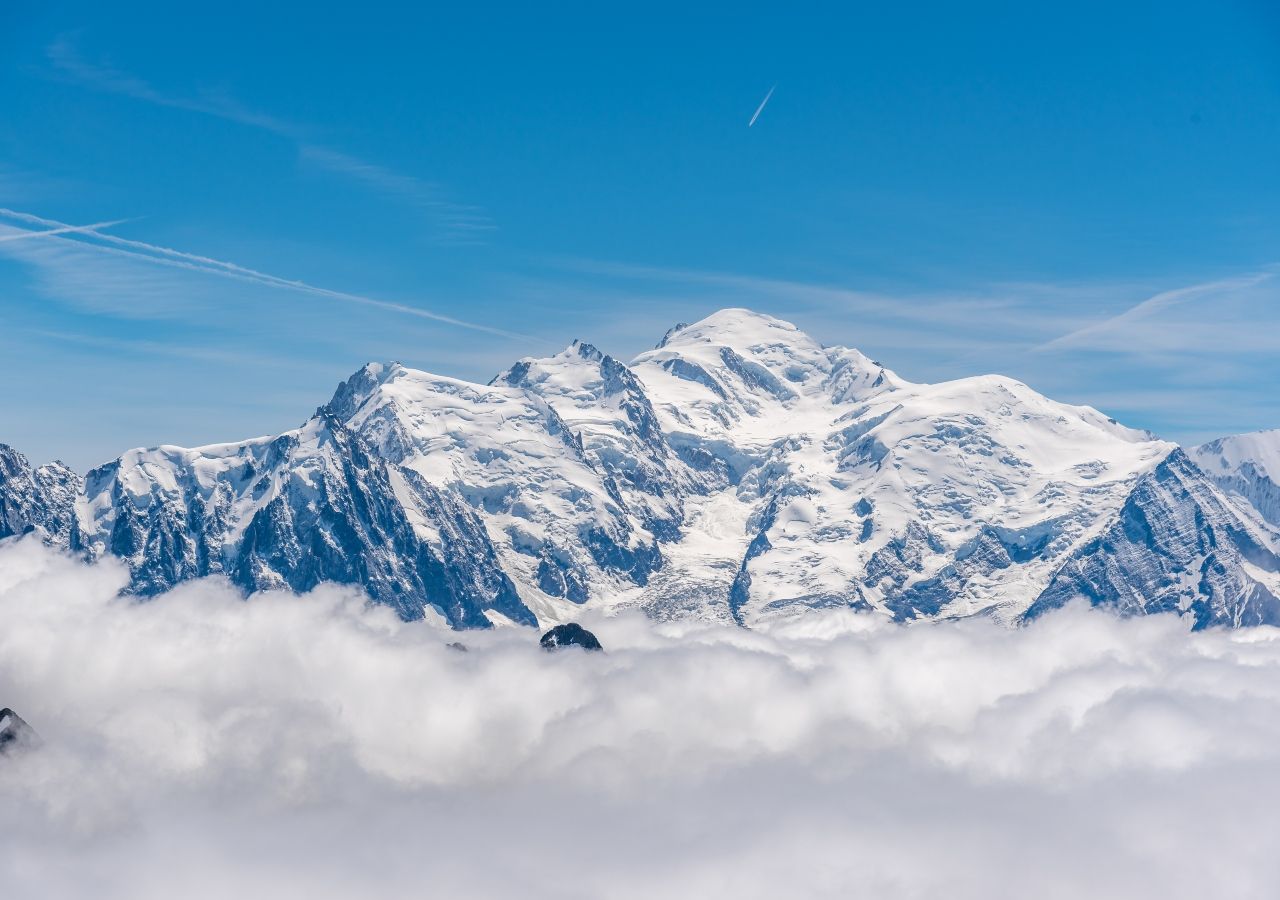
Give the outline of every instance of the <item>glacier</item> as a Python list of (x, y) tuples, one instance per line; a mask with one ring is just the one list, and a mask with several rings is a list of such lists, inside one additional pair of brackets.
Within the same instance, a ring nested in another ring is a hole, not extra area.
[(283, 587), (304, 591), (326, 581), (357, 586), (407, 620), (436, 615), (455, 628), (559, 624), (590, 608), (639, 608), (656, 619), (696, 618), (748, 626), (818, 608), (850, 606), (909, 622), (983, 615), (1013, 624), (1079, 598), (1129, 615), (1174, 611), (1199, 628), (1280, 622), (1280, 431), (1228, 438), (1186, 450), (1085, 407), (1058, 403), (1007, 377), (987, 375), (934, 384), (913, 384), (855, 349), (825, 346), (786, 321), (738, 308), (670, 329), (654, 348), (626, 364), (579, 340), (551, 357), (522, 359), (483, 386), (390, 363), (370, 363), (349, 377), (302, 427), (276, 436), (195, 448), (168, 446), (132, 450), (81, 477), (58, 463), (35, 468), (18, 452), (0, 444), (0, 540), (38, 531), (43, 540), (89, 558), (118, 557), (129, 566), (132, 594), (149, 597), (191, 578), (227, 578), (245, 593)]

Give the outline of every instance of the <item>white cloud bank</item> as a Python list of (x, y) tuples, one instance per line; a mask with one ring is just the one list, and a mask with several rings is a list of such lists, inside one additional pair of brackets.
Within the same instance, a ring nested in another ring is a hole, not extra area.
[(1191, 635), (1172, 617), (1122, 621), (1085, 609), (1068, 609), (1015, 632), (979, 621), (906, 628), (851, 614), (819, 614), (761, 633), (620, 618), (588, 621), (608, 652), (545, 654), (527, 630), (462, 635), (468, 654), (444, 646), (459, 635), (400, 621), (339, 588), (242, 600), (218, 582), (191, 583), (145, 605), (114, 597), (126, 578), (116, 565), (87, 567), (26, 541), (0, 549), (0, 697), (42, 734), (42, 747), (0, 757), (0, 889), (6, 897), (204, 898), (208, 897), (833, 898), (1270, 898), (1280, 892), (1280, 629)]

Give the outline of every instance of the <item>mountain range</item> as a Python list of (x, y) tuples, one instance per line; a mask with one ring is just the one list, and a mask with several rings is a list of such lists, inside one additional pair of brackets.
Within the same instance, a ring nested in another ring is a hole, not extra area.
[(195, 448), (168, 446), (132, 450), (82, 476), (57, 463), (34, 467), (17, 451), (0, 444), (0, 539), (36, 532), (44, 541), (90, 559), (118, 556), (131, 571), (130, 592), (145, 598), (198, 576), (226, 577), (246, 593), (284, 587), (305, 591), (324, 581), (356, 585), (407, 620), (435, 616), (458, 628), (565, 622), (585, 607), (637, 607), (659, 619), (690, 617), (746, 625), (821, 607), (853, 607), (907, 620), (987, 615), (1012, 624), (1079, 598), (1129, 614), (1178, 611), (1199, 627), (1280, 624), (1280, 431), (1228, 437), (1189, 450), (1120, 424), (1093, 408), (1056, 403), (1014, 379), (991, 375), (933, 384), (913, 384), (856, 350), (822, 345), (787, 322), (741, 309), (725, 309), (693, 325), (678, 325), (628, 365), (580, 341), (551, 357), (523, 359), (484, 386), (392, 364), (370, 363), (352, 375), (303, 425), (280, 435)]

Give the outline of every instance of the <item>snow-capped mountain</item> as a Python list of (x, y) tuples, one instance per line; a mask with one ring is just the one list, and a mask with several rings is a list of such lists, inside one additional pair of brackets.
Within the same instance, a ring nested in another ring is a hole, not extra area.
[(1135, 479), (1172, 450), (1172, 446), (1116, 424), (1094, 410), (1054, 403), (1013, 380), (991, 376), (933, 385), (913, 385), (854, 350), (825, 348), (786, 322), (728, 310), (668, 335), (661, 347), (637, 358), (634, 368), (653, 396), (664, 428), (687, 459), (711, 467), (728, 485), (699, 509), (710, 527), (698, 530), (725, 538), (714, 546), (696, 539), (672, 553), (673, 572), (733, 572), (726, 601), (731, 618), (748, 623), (789, 608), (849, 604), (883, 609), (900, 618), (971, 614), (991, 607), (1011, 619), (1031, 604), (1060, 562), (1122, 504)]
[(1256, 512), (1270, 525), (1280, 527), (1280, 429), (1221, 438), (1190, 450), (1193, 459), (1214, 482), (1231, 496)]
[(1232, 503), (1180, 448), (1175, 450), (1137, 481), (1120, 511), (1106, 522), (1104, 529), (1079, 549), (1060, 567), (1027, 614), (1032, 615), (1079, 597), (1129, 613), (1180, 611), (1190, 615), (1197, 626), (1280, 624), (1280, 559), (1276, 532), (1259, 525)]
[(1093, 409), (1056, 403), (1011, 378), (984, 376), (931, 385), (911, 383), (853, 349), (825, 347), (782, 320), (732, 308), (672, 330), (628, 366), (579, 341), (553, 357), (522, 360), (484, 386), (393, 365), (370, 364), (353, 375), (305, 426), (281, 436), (203, 448), (136, 450), (88, 474), (71, 516), (64, 511), (79, 487), (56, 468), (39, 477), (24, 460), (0, 481), (0, 507), (10, 535), (33, 523), (75, 550), (126, 559), (137, 594), (152, 594), (188, 578), (221, 573), (248, 592), (282, 585), (304, 590), (324, 580), (357, 584), (410, 619), (432, 608), (457, 627), (567, 620), (582, 606), (639, 606), (658, 618), (692, 616), (749, 624), (815, 607), (853, 605), (907, 620), (987, 614), (1012, 622), (1079, 597), (1129, 613), (1182, 610), (1200, 626), (1280, 622), (1280, 566), (1275, 444), (1253, 435), (1216, 442), (1190, 452), (1119, 424)]
[[(588, 450), (581, 433), (570, 428), (553, 407), (535, 392), (498, 380), (486, 387), (393, 365), (368, 365), (340, 388), (327, 409), (367, 442), (386, 460), (459, 497), (484, 519), (505, 571), (526, 590), (522, 594), (542, 614), (554, 618), (554, 597), (577, 603), (643, 584), (663, 564), (655, 529), (650, 505), (627, 503), (616, 479), (591, 457), (601, 449)], [(585, 378), (603, 366), (603, 359), (581, 358), (583, 365), (569, 377)], [(615, 398), (604, 395), (599, 414), (609, 415)]]
[(0, 539), (39, 529), (50, 542), (64, 546), (69, 543), (73, 522), (72, 511), (76, 497), (82, 488), (82, 478), (58, 461), (34, 468), (23, 455), (8, 445), (0, 444)]
[(536, 622), (499, 566), (483, 523), (455, 495), (437, 490), (411, 471), (390, 465), (341, 423), (323, 410), (300, 428), (276, 437), (190, 449), (169, 446), (131, 452), (87, 475), (70, 544), (94, 558), (108, 553), (126, 560), (133, 575), (132, 590), (145, 597), (191, 578), (222, 574), (249, 592), (285, 586), (304, 591), (324, 581), (364, 586), (373, 600), (393, 606), (404, 618), (420, 618), (431, 605), (455, 627), (487, 626), (486, 610), (525, 624)]

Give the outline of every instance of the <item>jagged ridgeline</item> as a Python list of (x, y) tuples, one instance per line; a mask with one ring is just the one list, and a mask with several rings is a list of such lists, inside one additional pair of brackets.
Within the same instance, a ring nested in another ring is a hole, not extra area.
[(1059, 404), (1006, 377), (984, 376), (931, 385), (910, 383), (855, 350), (821, 345), (788, 323), (744, 310), (724, 310), (696, 324), (678, 326), (628, 366), (579, 341), (553, 357), (522, 360), (484, 386), (394, 365), (371, 364), (352, 375), (303, 427), (278, 436), (190, 449), (170, 446), (131, 451), (81, 477), (59, 464), (37, 467), (0, 444), (0, 539), (30, 532), (91, 559), (116, 556), (130, 567), (132, 592), (146, 598), (191, 578), (220, 574), (248, 593), (282, 587), (304, 591), (325, 581), (358, 586), (408, 620), (437, 614), (457, 628), (567, 621), (587, 606), (636, 605), (657, 618), (695, 617), (747, 625), (817, 607), (855, 607), (905, 620), (989, 614), (1009, 623), (1080, 598), (1127, 613), (1182, 611), (1199, 627), (1280, 622), (1280, 431), (1223, 439), (1187, 452), (1084, 407)]

